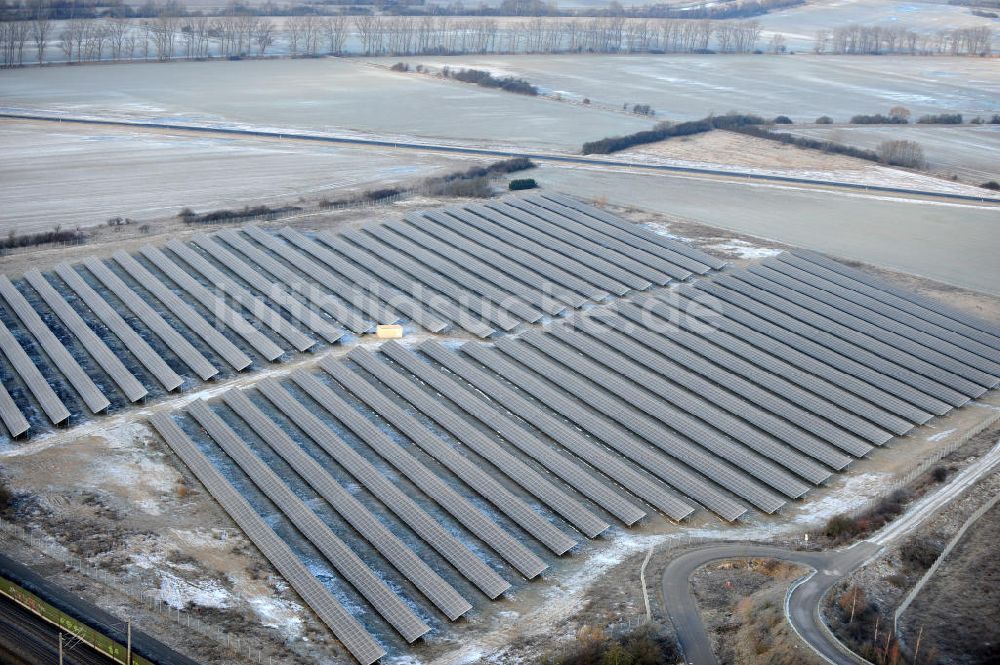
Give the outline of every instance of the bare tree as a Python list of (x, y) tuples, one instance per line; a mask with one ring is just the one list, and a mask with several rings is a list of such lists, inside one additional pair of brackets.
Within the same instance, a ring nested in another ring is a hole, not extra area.
[(825, 53), (829, 47), (831, 39), (831, 34), (829, 30), (821, 29), (816, 32), (813, 52), (820, 54)]
[(133, 27), (126, 18), (116, 17), (111, 19), (108, 25), (109, 39), (112, 59), (118, 60), (123, 58), (127, 37), (132, 31)]
[(40, 66), (44, 61), (44, 55), (52, 29), (52, 24), (50, 20), (51, 11), (47, 3), (43, 0), (36, 0), (32, 5), (32, 16), (31, 25), (32, 39), (35, 45), (37, 61)]
[(877, 151), (880, 159), (884, 164), (920, 169), (925, 168), (927, 164), (922, 147), (914, 141), (902, 140), (891, 140), (880, 143)]
[(774, 54), (786, 52), (786, 39), (782, 33), (775, 33), (772, 37), (769, 44), (769, 50)]
[(289, 51), (292, 56), (298, 55), (303, 37), (303, 26), (299, 17), (289, 17), (286, 22), (285, 26), (289, 45)]
[(72, 62), (74, 51), (75, 37), (72, 31), (73, 30), (72, 23), (66, 25), (66, 27), (60, 34), (58, 44), (65, 57), (67, 62)]
[(258, 49), (258, 55), (263, 56), (268, 48), (274, 43), (275, 25), (271, 19), (267, 18), (263, 18), (257, 24), (254, 39)]
[(908, 122), (911, 115), (910, 110), (902, 106), (894, 106), (889, 111), (889, 116), (892, 118), (897, 119), (903, 123)]
[(327, 16), (323, 22), (323, 28), (325, 31), (330, 54), (338, 54), (342, 53), (348, 34), (349, 28), (347, 18), (343, 15)]

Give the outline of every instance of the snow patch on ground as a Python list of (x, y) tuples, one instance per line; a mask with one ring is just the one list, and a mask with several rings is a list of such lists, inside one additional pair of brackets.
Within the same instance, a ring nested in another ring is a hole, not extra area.
[(824, 496), (804, 504), (793, 518), (793, 523), (800, 524), (822, 521), (836, 515), (856, 509), (863, 505), (871, 498), (878, 495), (892, 475), (887, 473), (865, 473), (844, 478), (840, 486), (834, 488)]
[(215, 580), (208, 580), (197, 583), (189, 582), (161, 569), (161, 578), (159, 594), (161, 600), (172, 607), (183, 609), (189, 604), (220, 609), (228, 608), (231, 604), (232, 595)]
[(956, 431), (954, 428), (937, 433), (927, 438), (927, 441), (934, 442), (938, 442), (943, 440), (947, 438)]
[(648, 222), (641, 225), (656, 234), (662, 236), (675, 240), (686, 242), (688, 240), (680, 236), (671, 233), (669, 229), (669, 224), (657, 222)]
[(250, 604), (260, 619), (262, 624), (279, 630), (288, 637), (297, 637), (301, 635), (304, 624), (301, 614), (303, 610), (294, 603), (264, 596), (255, 596), (249, 599)]
[(740, 259), (749, 260), (763, 259), (775, 256), (782, 253), (782, 250), (773, 248), (760, 247), (745, 241), (739, 240), (733, 240), (728, 242), (709, 245), (708, 248), (732, 255)]

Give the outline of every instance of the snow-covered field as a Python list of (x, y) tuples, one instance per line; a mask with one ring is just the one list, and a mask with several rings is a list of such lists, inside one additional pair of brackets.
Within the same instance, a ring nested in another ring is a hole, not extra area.
[(918, 143), (923, 149), (930, 171), (947, 176), (955, 175), (964, 180), (978, 184), (990, 180), (1000, 180), (1000, 125), (947, 126), (910, 125), (906, 126), (864, 126), (827, 128), (818, 126), (792, 129), (792, 133), (869, 149), (876, 149), (883, 140), (909, 140)]
[(325, 195), (334, 197), (343, 190), (382, 187), (444, 171), (460, 170), (480, 161), (476, 159), (410, 152), (388, 152), (375, 149), (297, 142), (292, 144), (260, 140), (75, 125), (0, 120), (0, 180), (3, 184), (0, 211), (0, 233), (19, 233), (104, 224), (109, 217), (122, 216), (139, 221), (172, 216), (187, 206), (199, 211), (292, 200), (302, 196), (317, 199)]
[(119, 65), (12, 70), (0, 72), (0, 106), (169, 122), (192, 122), (211, 125), (233, 124), (398, 138), (402, 140), (433, 140), (467, 145), (576, 150), (586, 140), (616, 133), (627, 133), (650, 127), (650, 120), (613, 113), (420, 76), (405, 76), (355, 60), (329, 58), (316, 60), (273, 60), (230, 62), (179, 62), (163, 64)]
[[(825, 114), (842, 123), (857, 113), (887, 112), (891, 106), (904, 105), (915, 114), (957, 112), (973, 116), (997, 112), (1000, 84), (995, 60), (959, 57), (868, 56), (820, 56), (800, 54), (776, 57), (755, 55), (550, 55), (418, 57), (404, 59), (412, 64), (433, 62), (458, 67), (471, 67), (520, 76), (549, 93), (557, 92), (565, 99), (619, 108), (624, 104), (650, 104), (659, 118), (675, 120), (697, 118), (734, 111), (759, 113), (767, 117), (785, 114), (797, 122), (810, 122)], [(388, 65), (399, 58), (378, 60)]]
[[(928, 2), (889, 0), (809, 0), (805, 5), (774, 12), (757, 18), (764, 28), (763, 38), (767, 40), (772, 33), (780, 33), (784, 35), (791, 50), (808, 51), (813, 48), (816, 32), (823, 29), (829, 30), (855, 23), (874, 25), (885, 28), (897, 26), (912, 30), (920, 34), (934, 34), (941, 30), (981, 26), (996, 26), (989, 18), (973, 16), (969, 7), (950, 5), (945, 2)], [(994, 33), (994, 45), (998, 37)]]
[(610, 203), (647, 209), (687, 220), (883, 266), (978, 291), (1000, 295), (1000, 264), (994, 259), (1000, 251), (1000, 238), (995, 229), (1000, 215), (997, 208), (985, 208), (957, 203), (929, 202), (903, 197), (879, 197), (860, 192), (834, 192), (775, 184), (712, 181), (667, 174), (616, 172), (607, 169), (542, 167), (534, 177), (544, 187), (589, 199), (604, 198)]
[(730, 171), (735, 173), (841, 182), (866, 186), (874, 186), (937, 192), (977, 197), (996, 198), (996, 193), (973, 185), (953, 182), (940, 178), (860, 160), (853, 160), (849, 169), (814, 166), (810, 168), (787, 166), (771, 167), (749, 166), (742, 164), (720, 164), (726, 155), (707, 155), (715, 161), (706, 161), (674, 158), (653, 154), (640, 150), (620, 152), (614, 157), (626, 161), (652, 165), (664, 165), (688, 168)]

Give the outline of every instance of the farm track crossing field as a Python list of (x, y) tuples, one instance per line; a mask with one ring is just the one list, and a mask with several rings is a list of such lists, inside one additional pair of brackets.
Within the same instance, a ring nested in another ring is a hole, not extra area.
[[(1000, 385), (1000, 329), (809, 251), (795, 251), (740, 268), (709, 273), (705, 279), (614, 301), (541, 328), (491, 342), (469, 341), (460, 346), (432, 340), (415, 346), (389, 341), (375, 351), (358, 348), (345, 356), (324, 358), (314, 372), (296, 371), (287, 380), (266, 379), (255, 389), (229, 391), (216, 403), (201, 402), (157, 420), (157, 427), (192, 432), (191, 417), (209, 430), (195, 435), (198, 446), (219, 445), (243, 467), (260, 466), (248, 437), (224, 426), (230, 411), (249, 421), (257, 435), (284, 448), (283, 456), (309, 459), (290, 435), (300, 428), (380, 499), (391, 501), (401, 515), (440, 522), (474, 553), (491, 546), (504, 560), (497, 572), (531, 578), (547, 566), (546, 558), (560, 557), (617, 522), (628, 528), (645, 507), (644, 499), (677, 520), (703, 509), (733, 521), (751, 509), (772, 513), (927, 418), (929, 404), (940, 414)], [(598, 226), (617, 228), (606, 214), (559, 195), (531, 197), (554, 210), (574, 210)], [(256, 479), (257, 484), (294, 525), (317, 503), (288, 504), (289, 489)], [(319, 497), (346, 493), (321, 471), (328, 463), (319, 458), (297, 466)], [(415, 483), (393, 485), (388, 474), (367, 461), (382, 458)], [(358, 556), (382, 542), (365, 535), (366, 520), (356, 519)], [(432, 562), (433, 574), (446, 581), (453, 575), (447, 558)], [(254, 405), (264, 399), (285, 414), (280, 421)], [(300, 533), (322, 549), (322, 533), (306, 526)], [(552, 481), (535, 478), (537, 463), (553, 471)], [(385, 634), (359, 610), (356, 615), (375, 634)], [(312, 413), (313, 403), (335, 419), (335, 423)], [(376, 609), (385, 603), (360, 590)], [(414, 596), (419, 615), (430, 608)], [(906, 388), (887, 392), (892, 381)], [(473, 609), (484, 600), (469, 597)]]

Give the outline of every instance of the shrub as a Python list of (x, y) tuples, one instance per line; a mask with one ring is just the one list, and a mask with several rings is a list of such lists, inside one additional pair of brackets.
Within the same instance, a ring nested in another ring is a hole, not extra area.
[(532, 178), (528, 178), (524, 179), (515, 179), (510, 181), (509, 186), (509, 190), (514, 191), (533, 189), (537, 187), (536, 181)]
[(648, 104), (635, 104), (632, 108), (632, 112), (639, 115), (655, 116), (655, 110)]
[(778, 115), (773, 121), (774, 124), (793, 124), (793, 121), (788, 117), (784, 115)]
[(851, 124), (908, 124), (908, 119), (904, 117), (878, 114), (874, 114), (866, 115), (862, 114), (853, 116), (850, 121)]
[(991, 124), (1000, 124), (1000, 114), (994, 114), (991, 118), (989, 122)]
[(765, 128), (756, 126), (745, 126), (731, 130), (744, 134), (775, 141), (803, 148), (819, 150), (830, 153), (841, 154), (870, 161), (880, 161), (880, 157), (876, 152), (842, 144), (784, 133), (773, 132)]
[(241, 209), (222, 209), (200, 214), (196, 213), (191, 208), (185, 208), (177, 215), (183, 222), (189, 224), (220, 223), (263, 217), (273, 218), (282, 214), (294, 212), (301, 210), (298, 206), (273, 207), (265, 205), (251, 207), (247, 206)]
[(888, 575), (885, 579), (888, 583), (897, 588), (903, 588), (906, 584), (906, 577), (903, 575), (897, 573)]
[(985, 124), (984, 123), (984, 119), (980, 116), (976, 116), (976, 117), (971, 120), (970, 119), (970, 124), (977, 125)]
[(944, 481), (947, 477), (949, 472), (947, 468), (943, 466), (936, 466), (933, 470), (931, 475), (934, 481), (939, 483)]
[(996, 181), (988, 181), (979, 185), (983, 188), (996, 191), (1000, 191), (1000, 184)]
[(74, 244), (81, 244), (86, 242), (87, 236), (81, 229), (77, 228), (73, 230), (64, 230), (59, 226), (55, 226), (53, 230), (21, 235), (17, 235), (14, 230), (10, 230), (7, 236), (0, 241), (0, 251), (18, 248), (33, 247), (51, 243)]
[(830, 538), (837, 540), (845, 539), (851, 537), (859, 532), (858, 524), (855, 520), (845, 515), (835, 515), (829, 519), (824, 530), (825, 535)]
[(586, 143), (582, 146), (582, 154), (607, 154), (627, 149), (634, 146), (661, 141), (666, 139), (703, 133), (716, 129), (732, 129), (754, 125), (765, 124), (765, 120), (757, 115), (731, 113), (721, 116), (712, 116), (699, 120), (676, 123), (665, 122), (657, 124), (654, 129), (623, 136), (606, 138)]
[(889, 165), (920, 169), (926, 167), (926, 161), (922, 147), (914, 141), (902, 140), (881, 141), (877, 151), (881, 162)]
[(492, 163), (485, 169), (490, 173), (511, 173), (535, 168), (536, 165), (528, 158), (524, 157), (516, 157)]
[(588, 626), (581, 628), (572, 644), (540, 657), (539, 662), (548, 665), (665, 665), (679, 662), (681, 657), (676, 645), (665, 633), (662, 629), (652, 625), (646, 625), (617, 639), (607, 638), (599, 628)]
[(962, 114), (928, 114), (920, 117), (917, 121), (918, 124), (962, 124), (963, 120)]
[(397, 62), (390, 67), (390, 71), (403, 72), (409, 72), (410, 68), (408, 64), (404, 62)]
[(3, 479), (0, 479), (0, 512), (6, 511), (10, 506), (14, 497), (13, 493), (10, 490)]
[(833, 124), (833, 119), (829, 116), (824, 115), (816, 119), (815, 124)]
[(489, 178), (482, 176), (452, 179), (429, 179), (425, 181), (424, 188), (427, 194), (434, 196), (445, 196), (471, 198), (487, 198), (493, 196), (493, 190)]
[(922, 572), (928, 569), (937, 559), (941, 553), (943, 548), (938, 544), (927, 540), (914, 537), (903, 544), (900, 548), (900, 556), (903, 563), (915, 571)]
[(489, 88), (498, 88), (513, 93), (534, 96), (538, 95), (538, 88), (524, 80), (511, 77), (498, 78), (486, 71), (473, 69), (452, 70), (445, 67), (442, 71), (443, 75), (460, 81), (470, 83)]
[(380, 188), (382, 189), (369, 190), (364, 193), (363, 196), (367, 201), (379, 201), (393, 197), (403, 193), (403, 190), (398, 188)]

